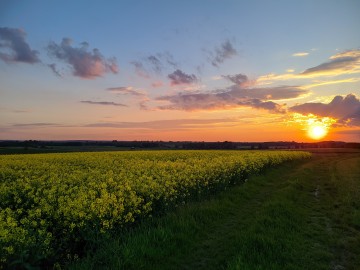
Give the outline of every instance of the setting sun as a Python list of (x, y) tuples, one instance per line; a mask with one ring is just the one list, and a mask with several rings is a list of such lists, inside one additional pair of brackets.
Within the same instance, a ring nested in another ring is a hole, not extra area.
[(319, 124), (318, 125), (314, 125), (309, 127), (308, 132), (308, 136), (315, 140), (318, 140), (323, 138), (327, 135), (328, 131), (327, 127), (323, 126)]

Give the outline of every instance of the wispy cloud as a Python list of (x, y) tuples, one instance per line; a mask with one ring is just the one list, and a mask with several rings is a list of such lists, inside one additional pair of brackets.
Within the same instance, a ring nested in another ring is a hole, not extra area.
[(354, 126), (360, 126), (360, 100), (353, 94), (349, 94), (345, 97), (339, 96), (335, 96), (331, 102), (327, 104), (323, 103), (306, 103), (297, 105), (290, 108), (290, 112), (291, 111), (303, 114), (312, 114), (323, 117), (331, 117), (337, 119), (338, 124)]
[(302, 57), (307, 56), (310, 54), (307, 52), (300, 52), (292, 54), (292, 56), (297, 57)]
[(233, 125), (237, 124), (239, 120), (235, 119), (224, 118), (220, 119), (182, 119), (164, 120), (141, 122), (105, 122), (89, 124), (84, 127), (97, 127), (102, 128), (106, 127), (110, 128), (131, 129), (151, 129), (158, 130), (183, 129), (204, 128), (208, 128), (214, 126), (226, 126)]
[(41, 61), (38, 57), (38, 52), (31, 49), (29, 45), (25, 40), (26, 35), (25, 31), (20, 29), (4, 27), (0, 27), (0, 59), (8, 63), (14, 63), (19, 62), (33, 64)]
[(54, 42), (50, 42), (47, 48), (49, 54), (59, 60), (63, 61), (71, 66), (74, 76), (76, 76), (87, 79), (92, 79), (103, 76), (104, 74), (109, 72), (114, 74), (118, 73), (118, 66), (115, 58), (105, 59), (102, 55), (100, 51), (96, 48), (88, 52), (89, 44), (86, 42), (81, 43), (81, 47), (72, 47), (72, 40), (68, 38), (63, 38), (62, 42), (59, 45)]
[(53, 64), (49, 64), (48, 66), (53, 72), (56, 76), (62, 77), (62, 75), (58, 69), (57, 68), (56, 64), (54, 62)]
[(170, 78), (171, 84), (172, 86), (184, 84), (190, 84), (195, 83), (198, 81), (197, 77), (193, 74), (187, 74), (182, 71), (178, 69), (172, 73), (168, 75), (169, 80)]
[(296, 80), (323, 77), (336, 77), (342, 75), (351, 74), (355, 74), (360, 73), (360, 49), (355, 49), (342, 52), (334, 55), (330, 57), (330, 61), (321, 64), (314, 67), (309, 68), (302, 72), (297, 74), (290, 73), (280, 74), (268, 74), (261, 76), (257, 79), (257, 84), (269, 84), (280, 81)]
[(360, 49), (356, 49), (354, 50), (350, 50), (342, 52), (330, 57), (330, 61), (326, 62), (314, 67), (307, 69), (300, 74), (302, 75), (311, 77), (316, 76), (329, 76), (333, 75), (337, 76), (343, 74), (356, 73), (360, 73)]
[(120, 103), (111, 102), (105, 101), (79, 101), (82, 103), (95, 105), (99, 105), (116, 106), (127, 107), (127, 105)]
[(146, 78), (146, 79), (150, 78), (150, 76), (148, 72), (145, 68), (142, 62), (138, 61), (133, 61), (129, 63), (134, 66), (135, 70), (135, 72), (139, 77)]
[(325, 85), (333, 84), (346, 83), (352, 83), (360, 81), (360, 78), (350, 78), (346, 79), (339, 80), (323, 81), (316, 81), (313, 83), (302, 86), (307, 89)]
[(130, 87), (116, 87), (108, 88), (105, 90), (112, 92), (112, 93), (125, 94), (136, 96), (143, 96), (147, 95), (145, 93), (135, 89), (133, 87), (129, 86)]
[(38, 122), (40, 123), (23, 123), (13, 124), (12, 127), (46, 127), (57, 126), (61, 126), (61, 125), (54, 123)]
[(221, 64), (226, 60), (231, 58), (236, 55), (237, 55), (237, 51), (234, 47), (230, 40), (227, 40), (221, 44), (220, 47), (214, 48), (216, 49), (212, 52), (210, 54), (209, 60), (213, 66), (217, 67)]

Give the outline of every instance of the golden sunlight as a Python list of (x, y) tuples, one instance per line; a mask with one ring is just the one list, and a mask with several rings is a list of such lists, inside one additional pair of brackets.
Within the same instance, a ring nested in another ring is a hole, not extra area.
[(315, 140), (319, 140), (324, 138), (328, 133), (330, 128), (336, 121), (336, 120), (330, 117), (319, 117), (315, 115), (312, 114), (304, 115), (298, 113), (294, 113), (292, 116), (293, 119), (290, 122), (300, 123), (299, 124), (304, 127), (302, 128), (307, 131), (307, 136), (312, 139)]
[(328, 131), (328, 127), (326, 127), (321, 124), (314, 124), (316, 125), (309, 126), (308, 132), (308, 136), (313, 139), (318, 140), (323, 138), (327, 135)]

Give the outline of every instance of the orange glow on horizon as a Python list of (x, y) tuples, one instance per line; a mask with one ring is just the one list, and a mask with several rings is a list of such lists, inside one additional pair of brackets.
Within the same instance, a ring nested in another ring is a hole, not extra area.
[(299, 124), (301, 125), (303, 130), (306, 130), (306, 133), (308, 137), (314, 140), (319, 140), (325, 138), (328, 134), (332, 125), (336, 123), (336, 119), (329, 117), (319, 117), (315, 115), (312, 114), (304, 115), (297, 113), (292, 114), (293, 120), (289, 122), (294, 122)]

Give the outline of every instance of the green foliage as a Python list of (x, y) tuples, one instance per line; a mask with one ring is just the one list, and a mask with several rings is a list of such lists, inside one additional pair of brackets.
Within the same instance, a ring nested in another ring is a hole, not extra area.
[(249, 174), (255, 174), (268, 167), (290, 160), (310, 157), (310, 153), (283, 151), (244, 152), (232, 151), (146, 151), (142, 152), (114, 152), (20, 155), (0, 156), (0, 266), (29, 268), (33, 266), (54, 266), (57, 262), (76, 258), (82, 255), (85, 246), (97, 240), (97, 236), (109, 231), (130, 226), (135, 222), (184, 204), (189, 200), (198, 199), (246, 180)]

